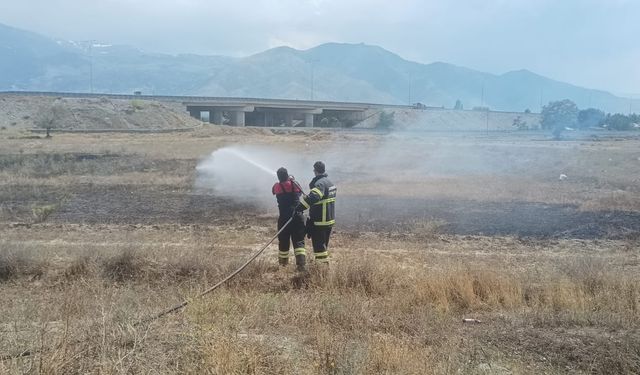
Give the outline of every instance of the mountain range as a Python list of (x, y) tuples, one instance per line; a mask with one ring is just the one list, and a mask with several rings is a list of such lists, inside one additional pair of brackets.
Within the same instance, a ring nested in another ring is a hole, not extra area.
[(60, 41), (27, 31), (0, 24), (0, 91), (42, 91), (120, 93), (131, 93), (135, 91), (153, 95), (192, 95), (329, 100), (403, 104), (420, 102), (428, 106), (451, 108), (458, 99), (468, 109), (479, 106), (506, 111), (540, 110), (541, 106), (552, 100), (571, 99), (581, 108), (594, 107), (609, 112), (629, 112), (630, 108), (640, 108), (640, 100), (629, 100), (604, 91), (584, 88), (547, 78), (524, 69), (496, 75), (442, 62), (425, 64), (409, 61), (381, 47), (361, 44), (328, 43), (306, 50), (278, 47), (246, 57), (204, 56), (192, 54), (173, 55), (145, 52), (134, 47), (103, 44), (92, 41), (82, 42)]

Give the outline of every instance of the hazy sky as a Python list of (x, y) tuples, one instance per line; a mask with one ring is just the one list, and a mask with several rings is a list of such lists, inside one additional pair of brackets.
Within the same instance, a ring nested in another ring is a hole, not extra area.
[(636, 93), (640, 98), (640, 0), (320, 0), (240, 0), (226, 1), (204, 0), (0, 0), (0, 22), (59, 38), (75, 40), (95, 39), (104, 42), (133, 45), (148, 51), (175, 53), (220, 54), (243, 56), (281, 45), (304, 49), (329, 41), (376, 44), (417, 62), (444, 61), (475, 69), (496, 73), (525, 68), (549, 77), (587, 87), (604, 89), (620, 94)]

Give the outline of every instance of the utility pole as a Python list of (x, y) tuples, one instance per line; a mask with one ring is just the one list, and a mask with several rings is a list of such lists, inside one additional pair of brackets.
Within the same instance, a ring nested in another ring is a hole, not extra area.
[(481, 107), (484, 107), (484, 95), (485, 83), (484, 78), (482, 83), (481, 90)]
[(94, 92), (93, 87), (93, 56), (92, 52), (93, 46), (93, 41), (90, 41), (89, 47), (90, 67), (90, 93), (92, 93)]
[(94, 93), (94, 79), (93, 74), (94, 76), (93, 67), (93, 49), (94, 43), (97, 41), (93, 40), (86, 40), (80, 42), (83, 49), (88, 47), (86, 43), (88, 43), (89, 65), (89, 79), (90, 93)]
[(486, 134), (488, 137), (489, 133), (489, 108), (486, 108)]
[[(634, 106), (634, 100), (638, 100), (639, 97), (640, 99), (640, 93), (624, 93), (624, 98), (628, 100), (628, 114), (631, 115), (633, 114)], [(624, 105), (625, 104), (621, 104), (621, 109)]]
[[(628, 94), (629, 104), (629, 114), (633, 114), (633, 109), (634, 100), (638, 100), (640, 97), (640, 93), (630, 93)], [(637, 106), (635, 109), (637, 110)]]

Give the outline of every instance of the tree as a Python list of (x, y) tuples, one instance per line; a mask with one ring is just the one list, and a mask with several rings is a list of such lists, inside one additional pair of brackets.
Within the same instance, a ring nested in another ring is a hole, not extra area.
[(463, 105), (461, 101), (459, 100), (461, 99), (457, 99), (455, 103), (455, 105), (453, 109), (456, 110), (463, 110)]
[(542, 119), (541, 124), (542, 128), (551, 130), (553, 135), (558, 140), (566, 127), (575, 127), (577, 123), (578, 109), (577, 105), (572, 101), (568, 99), (563, 100), (550, 102), (542, 108), (542, 113), (541, 111)]
[(394, 122), (394, 112), (392, 112), (388, 113), (384, 111), (380, 113), (379, 120), (377, 126), (379, 128), (383, 129), (387, 129), (391, 128)]
[(531, 112), (532, 111), (528, 108), (524, 110), (525, 115), (526, 114), (530, 114)]
[(63, 111), (62, 104), (55, 102), (48, 108), (39, 113), (35, 120), (35, 125), (40, 128), (46, 129), (46, 137), (49, 138), (51, 137), (50, 130), (60, 127), (62, 123)]
[(618, 131), (631, 130), (633, 127), (633, 115), (628, 116), (621, 114), (608, 114), (601, 122), (602, 126), (608, 129), (613, 130), (620, 130)]
[(580, 110), (578, 113), (578, 126), (580, 129), (584, 129), (593, 127), (598, 126), (605, 117), (605, 113), (598, 109), (593, 108), (589, 108), (584, 110)]

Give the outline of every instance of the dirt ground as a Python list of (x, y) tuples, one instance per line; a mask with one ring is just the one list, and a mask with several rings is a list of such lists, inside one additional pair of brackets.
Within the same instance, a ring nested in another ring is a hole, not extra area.
[[(31, 349), (34, 355), (0, 362), (0, 372), (17, 373), (487, 373), (640, 373), (640, 140), (635, 137), (606, 137), (557, 142), (540, 135), (495, 134), (404, 134), (216, 128), (206, 127), (190, 133), (162, 134), (60, 134), (48, 139), (12, 134), (0, 138), (0, 355)], [(232, 199), (195, 187), (196, 165), (218, 147), (241, 144), (288, 150), (311, 159), (327, 155), (329, 172), (338, 187), (337, 225), (331, 243), (332, 263), (328, 271), (311, 264), (311, 273), (304, 281), (290, 268), (278, 269), (275, 244), (228, 286), (202, 299), (191, 298), (229, 273), (273, 235), (277, 210), (248, 200)], [(186, 299), (192, 302), (186, 309), (148, 325), (133, 326), (140, 319)], [(482, 323), (461, 323), (463, 318), (479, 319)]]

